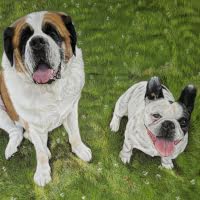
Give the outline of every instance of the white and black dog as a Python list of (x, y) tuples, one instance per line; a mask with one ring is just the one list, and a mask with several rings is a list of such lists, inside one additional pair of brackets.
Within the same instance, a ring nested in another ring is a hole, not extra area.
[(125, 138), (123, 147), (120, 153), (120, 157), (123, 163), (129, 163), (132, 153), (133, 148), (138, 149), (151, 156), (160, 156), (161, 160), (162, 166), (169, 169), (173, 168), (172, 159), (175, 159), (179, 154), (183, 152), (188, 142), (188, 130), (191, 114), (193, 110), (196, 94), (196, 88), (192, 85), (186, 86), (182, 92), (178, 101), (175, 101), (173, 96), (169, 90), (163, 85), (161, 83), (158, 77), (153, 77), (148, 81), (140, 82), (134, 85), (125, 92), (117, 101), (110, 126), (111, 130), (115, 132), (119, 130), (120, 121), (123, 116), (128, 116), (128, 121), (125, 132)]
[(42, 11), (30, 14), (19, 19), (4, 31), (4, 50), (2, 62), (3, 69), (0, 76), (0, 128), (6, 131), (9, 135), (9, 141), (5, 153), (6, 159), (10, 158), (16, 151), (22, 140), (23, 136), (29, 139), (34, 145), (36, 151), (37, 165), (34, 180), (38, 185), (43, 186), (51, 180), (49, 161), (51, 154), (47, 146), (48, 132), (63, 124), (69, 136), (69, 141), (72, 147), (72, 151), (80, 158), (85, 161), (90, 161), (92, 157), (91, 150), (83, 143), (79, 132), (78, 117), (78, 104), (85, 81), (84, 66), (81, 49), (77, 48), (76, 43), (77, 39), (75, 29), (70, 16), (63, 13)]

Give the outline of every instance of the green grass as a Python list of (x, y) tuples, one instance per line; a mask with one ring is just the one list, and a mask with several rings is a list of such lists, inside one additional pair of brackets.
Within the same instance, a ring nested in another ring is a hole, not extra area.
[(86, 77), (86, 82), (79, 105), (79, 121), (82, 138), (91, 148), (93, 152), (93, 161), (87, 165), (72, 154), (66, 133), (62, 126), (51, 133), (49, 139), (49, 144), (52, 155), (50, 163), (52, 170), (52, 182), (44, 188), (37, 187), (32, 180), (36, 166), (35, 151), (33, 145), (27, 141), (23, 141), (18, 153), (8, 161), (4, 159), (4, 153), (8, 140), (8, 135), (1, 131), (0, 136), (0, 200), (20, 199), (29, 200), (52, 200), (63, 199), (76, 200), (80, 199), (95, 200), (119, 199), (164, 200), (192, 200), (199, 199), (200, 193), (200, 100), (198, 95), (196, 101), (195, 109), (192, 116), (191, 126), (189, 136), (189, 143), (185, 152), (178, 157), (175, 162), (175, 169), (171, 171), (159, 168), (160, 158), (152, 158), (139, 151), (135, 150), (131, 164), (124, 166), (118, 158), (119, 151), (122, 147), (126, 119), (124, 119), (119, 132), (114, 135), (109, 129), (109, 125), (116, 100), (125, 90), (138, 81), (149, 79), (153, 75), (158, 75), (178, 99), (181, 90), (186, 84), (193, 83), (200, 90), (200, 1), (178, 0), (137, 1), (123, 0), (119, 1), (109, 0), (54, 0), (50, 1), (44, 0), (27, 1), (0, 0), (0, 32), (2, 33), (4, 28), (19, 17), (31, 12), (41, 10), (52, 10), (68, 12), (73, 18), (78, 35), (78, 46), (82, 48), (84, 56)]

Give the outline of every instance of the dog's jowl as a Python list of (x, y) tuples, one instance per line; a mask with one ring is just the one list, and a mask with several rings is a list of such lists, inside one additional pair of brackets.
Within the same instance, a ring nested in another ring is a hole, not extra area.
[(161, 160), (162, 166), (169, 169), (173, 168), (172, 160), (176, 158), (179, 154), (183, 152), (188, 142), (188, 129), (192, 111), (193, 111), (194, 103), (196, 95), (196, 88), (192, 85), (186, 86), (181, 93), (180, 97), (176, 102), (170, 91), (163, 85), (161, 83), (158, 77), (153, 77), (147, 82), (140, 82), (134, 85), (125, 92), (118, 100), (115, 107), (112, 120), (110, 124), (111, 130), (115, 132), (119, 130), (120, 121), (123, 116), (128, 116), (128, 121), (125, 132), (125, 137), (123, 147), (120, 153), (120, 157), (123, 163), (129, 163), (132, 153), (133, 148), (138, 149), (151, 156), (160, 156)]
[(76, 46), (77, 39), (75, 29), (70, 16), (63, 13), (51, 12), (43, 12), (32, 13), (19, 19), (10, 26), (4, 30), (4, 50), (2, 62), (3, 69), (0, 76), (0, 128), (4, 129), (9, 135), (9, 141), (5, 153), (6, 159), (10, 158), (16, 151), (21, 142), (24, 137), (28, 138), (34, 145), (36, 151), (37, 165), (34, 180), (38, 185), (43, 186), (51, 180), (49, 161), (51, 154), (47, 146), (48, 132), (63, 124), (69, 136), (69, 142), (71, 143), (72, 151), (80, 158), (85, 161), (90, 161), (92, 156), (91, 151), (82, 141), (80, 136), (78, 122), (78, 104), (85, 79), (84, 72), (84, 66), (81, 49)]

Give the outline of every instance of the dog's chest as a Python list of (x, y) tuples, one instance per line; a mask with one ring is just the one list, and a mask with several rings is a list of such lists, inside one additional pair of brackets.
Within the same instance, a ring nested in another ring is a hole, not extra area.
[(50, 131), (59, 126), (63, 123), (63, 121), (71, 111), (73, 105), (78, 98), (79, 100), (80, 94), (78, 94), (70, 95), (67, 90), (65, 92), (63, 89), (63, 92), (56, 94), (48, 94), (44, 95), (40, 98), (34, 103), (34, 100), (32, 103), (33, 106), (30, 113), (29, 110), (28, 110), (21, 107), (21, 109), (20, 116), (33, 125), (35, 125), (40, 128), (45, 130)]
[(134, 148), (138, 149), (147, 154), (153, 157), (156, 156), (160, 156), (154, 147), (154, 146), (147, 133), (143, 123), (142, 124), (143, 118), (143, 117), (142, 113), (138, 113), (137, 117), (135, 116), (133, 116), (128, 120), (129, 134), (128, 134), (131, 142), (134, 147)]
[(20, 118), (19, 122), (24, 128), (24, 121), (30, 125), (39, 128), (43, 131), (50, 131), (59, 126), (63, 123), (63, 121), (72, 109), (73, 105), (80, 97), (81, 90), (83, 86), (84, 82), (84, 76), (70, 74), (69, 78), (59, 80), (53, 85), (46, 85), (24, 84), (23, 86), (21, 82), (16, 80), (17, 84), (13, 87), (13, 84), (10, 83), (9, 78), (7, 81), (7, 85), (9, 93), (15, 109), (18, 114)]

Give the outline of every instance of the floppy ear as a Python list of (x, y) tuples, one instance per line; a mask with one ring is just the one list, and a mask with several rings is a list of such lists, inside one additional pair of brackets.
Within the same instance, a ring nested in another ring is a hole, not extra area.
[(150, 100), (155, 100), (160, 98), (164, 98), (163, 92), (162, 89), (162, 85), (160, 79), (157, 77), (152, 77), (148, 82), (146, 87), (146, 91), (145, 98), (146, 98)]
[(190, 114), (192, 113), (194, 107), (195, 99), (197, 91), (197, 90), (193, 85), (189, 85), (187, 86), (183, 89), (179, 98), (178, 102), (180, 102), (180, 103), (185, 105), (187, 109)]
[(4, 50), (6, 54), (6, 55), (9, 60), (11, 64), (12, 67), (13, 63), (13, 47), (12, 40), (14, 33), (14, 28), (10, 27), (7, 27), (4, 31), (3, 35), (4, 45)]
[(75, 49), (77, 41), (77, 37), (76, 33), (75, 28), (72, 22), (71, 17), (66, 15), (62, 13), (61, 16), (62, 19), (67, 29), (70, 33), (71, 44), (72, 50), (74, 55), (76, 55)]

